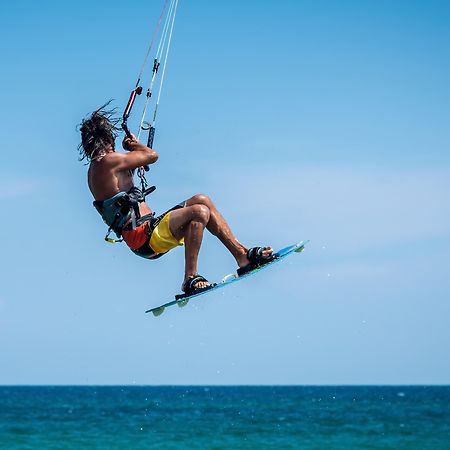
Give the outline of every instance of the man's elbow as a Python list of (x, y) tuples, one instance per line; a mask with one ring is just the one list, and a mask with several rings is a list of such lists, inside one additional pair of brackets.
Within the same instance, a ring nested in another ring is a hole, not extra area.
[(149, 152), (148, 156), (149, 160), (148, 159), (148, 164), (152, 164), (156, 162), (158, 160), (159, 156), (157, 152), (153, 150), (150, 149)]

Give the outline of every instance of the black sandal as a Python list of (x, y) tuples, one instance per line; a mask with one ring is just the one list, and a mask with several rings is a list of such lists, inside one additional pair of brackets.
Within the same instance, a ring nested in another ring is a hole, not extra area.
[(270, 247), (253, 247), (248, 250), (247, 255), (250, 262), (249, 264), (243, 267), (237, 269), (237, 275), (241, 276), (268, 263), (272, 261), (277, 258), (273, 252), (268, 256), (263, 255), (264, 250), (268, 249)]
[[(210, 283), (209, 282), (209, 281), (202, 276), (198, 274), (195, 275), (191, 276), (183, 283), (182, 287), (182, 291), (184, 292), (183, 296), (191, 296), (204, 291), (210, 289), (215, 285)], [(196, 288), (195, 285), (200, 282), (205, 282), (209, 283), (209, 284), (208, 286), (201, 288)]]

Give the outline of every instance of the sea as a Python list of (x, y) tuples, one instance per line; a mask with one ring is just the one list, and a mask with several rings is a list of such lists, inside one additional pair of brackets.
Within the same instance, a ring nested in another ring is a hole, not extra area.
[(0, 449), (260, 449), (341, 449), (450, 450), (450, 386), (2, 386), (0, 390)]

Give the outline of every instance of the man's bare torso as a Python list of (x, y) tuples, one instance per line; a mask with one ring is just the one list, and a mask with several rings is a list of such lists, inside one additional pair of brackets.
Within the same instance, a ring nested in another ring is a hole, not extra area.
[[(90, 165), (88, 172), (88, 186), (95, 200), (104, 200), (112, 197), (120, 192), (128, 192), (134, 185), (133, 174), (131, 169), (123, 170), (118, 170), (114, 160), (122, 157), (122, 153), (110, 152), (105, 155), (100, 161), (93, 160)], [(144, 201), (140, 205), (140, 211), (141, 215), (151, 214), (151, 210)]]

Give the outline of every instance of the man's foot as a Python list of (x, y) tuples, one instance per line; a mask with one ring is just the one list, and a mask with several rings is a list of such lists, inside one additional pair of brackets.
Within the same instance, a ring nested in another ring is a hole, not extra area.
[(241, 276), (261, 266), (266, 264), (274, 259), (273, 249), (270, 247), (254, 247), (249, 249), (246, 256), (247, 264), (239, 265), (240, 266), (237, 271), (238, 276)]
[(194, 274), (196, 275), (189, 276), (183, 283), (182, 287), (182, 291), (187, 295), (193, 295), (199, 292), (212, 288), (214, 286), (202, 276), (198, 274)]

